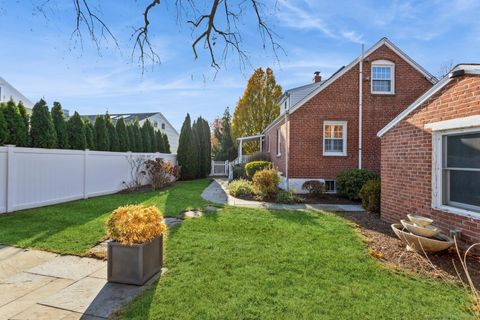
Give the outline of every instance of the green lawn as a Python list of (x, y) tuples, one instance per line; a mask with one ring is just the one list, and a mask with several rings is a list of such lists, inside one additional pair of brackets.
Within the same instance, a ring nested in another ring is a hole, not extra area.
[(208, 203), (201, 198), (200, 194), (210, 181), (206, 179), (193, 181), (179, 182), (166, 190), (158, 191), (108, 195), (99, 197), (40, 208), (27, 210), (11, 214), (0, 215), (0, 243), (17, 246), (36, 248), (60, 253), (81, 255), (105, 238), (105, 222), (110, 212), (120, 205), (140, 203), (155, 205), (167, 216), (177, 216), (184, 210), (203, 207)]
[(468, 313), (469, 298), (463, 289), (435, 280), (404, 275), (387, 269), (367, 254), (365, 244), (350, 223), (336, 216), (326, 213), (273, 211), (228, 207), (216, 213), (208, 214), (204, 218), (187, 221), (171, 232), (167, 247), (166, 265), (168, 272), (150, 289), (128, 306), (119, 317), (127, 319), (341, 319), (471, 319), (472, 315)]

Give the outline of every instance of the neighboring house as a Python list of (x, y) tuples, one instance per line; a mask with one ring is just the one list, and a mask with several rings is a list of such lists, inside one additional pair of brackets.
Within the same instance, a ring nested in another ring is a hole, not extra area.
[(412, 104), (378, 133), (381, 138), (381, 218), (389, 222), (397, 222), (411, 213), (430, 217), (435, 220), (435, 224), (447, 232), (456, 229), (461, 231), (460, 239), (470, 244), (480, 242), (480, 65), (464, 64), (455, 67), (449, 75), (444, 78)]
[(281, 187), (297, 192), (301, 192), (301, 186), (305, 181), (315, 179), (324, 181), (328, 192), (336, 192), (335, 177), (344, 169), (365, 168), (380, 172), (380, 139), (375, 134), (435, 83), (437, 79), (428, 72), (386, 38), (382, 39), (347, 66), (343, 67), (323, 82), (319, 74), (315, 73), (314, 83), (286, 91), (279, 100), (282, 114), (266, 128), (262, 134), (262, 150), (270, 153), (272, 160), (284, 177)]
[(30, 113), (33, 107), (33, 103), (26, 97), (4, 79), (0, 76), (0, 103), (3, 102), (7, 102), (11, 99), (13, 99), (17, 104), (20, 100), (21, 101)]
[[(113, 122), (122, 117), (126, 123), (133, 122), (138, 119), (141, 126), (148, 119), (152, 124), (155, 129), (167, 134), (170, 146), (171, 153), (176, 154), (178, 148), (179, 138), (179, 134), (176, 130), (165, 117), (162, 113), (158, 112), (151, 113), (136, 113), (114, 114), (109, 114)], [(97, 115), (82, 115), (83, 118), (88, 117), (93, 125)]]

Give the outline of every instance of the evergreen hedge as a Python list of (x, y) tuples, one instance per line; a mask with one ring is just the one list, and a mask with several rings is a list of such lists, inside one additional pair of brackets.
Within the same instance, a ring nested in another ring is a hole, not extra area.
[(51, 111), (52, 118), (54, 126), (56, 132), (57, 142), (57, 147), (61, 149), (68, 149), (69, 145), (67, 133), (67, 123), (66, 123), (62, 107), (59, 102), (54, 102)]
[(86, 146), (88, 149), (93, 150), (95, 149), (95, 130), (93, 125), (88, 117), (86, 117), (84, 121), (85, 128)]
[(109, 146), (109, 150), (112, 151), (119, 151), (119, 142), (117, 134), (116, 129), (108, 113), (105, 116), (105, 120), (108, 133)]
[(17, 106), (13, 100), (11, 100), (4, 104), (1, 108), (0, 112), (2, 112), (5, 120), (8, 132), (8, 135), (5, 143), (9, 144), (23, 147), (28, 146), (28, 132), (25, 126), (24, 121)]
[(87, 148), (86, 131), (84, 123), (80, 115), (76, 111), (73, 116), (68, 119), (67, 125), (68, 139), (71, 149), (79, 150), (83, 150)]
[(31, 146), (35, 148), (55, 148), (57, 145), (56, 133), (50, 112), (49, 111), (47, 104), (42, 98), (40, 101), (35, 104), (32, 110), (31, 121), (30, 133), (31, 141)]
[(177, 154), (177, 161), (181, 169), (181, 180), (188, 180), (193, 179), (197, 177), (197, 169), (198, 165), (197, 154), (193, 132), (192, 131), (190, 115), (187, 114), (181, 129)]
[(109, 136), (106, 124), (105, 117), (101, 115), (100, 115), (98, 116), (97, 116), (94, 123), (95, 135), (95, 150), (102, 151), (109, 151), (110, 145), (109, 140)]

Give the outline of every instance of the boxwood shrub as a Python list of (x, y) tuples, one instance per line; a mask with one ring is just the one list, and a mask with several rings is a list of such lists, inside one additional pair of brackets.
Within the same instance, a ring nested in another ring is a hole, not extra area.
[(349, 169), (341, 172), (336, 178), (336, 186), (337, 194), (341, 196), (345, 197), (351, 200), (360, 200), (359, 191), (360, 193), (361, 188), (365, 185), (367, 181), (379, 178), (376, 173), (366, 169)]
[(253, 178), (253, 177), (257, 171), (272, 167), (272, 163), (268, 161), (251, 161), (253, 162), (248, 162), (245, 166), (245, 170), (247, 175), (249, 178)]
[(360, 189), (359, 195), (362, 201), (362, 205), (365, 210), (376, 213), (380, 213), (381, 184), (379, 179), (373, 179), (375, 180), (370, 180), (366, 182), (364, 186)]

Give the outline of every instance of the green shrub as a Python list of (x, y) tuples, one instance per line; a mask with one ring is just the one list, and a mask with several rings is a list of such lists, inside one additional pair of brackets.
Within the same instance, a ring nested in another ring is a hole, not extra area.
[(258, 196), (263, 199), (273, 199), (278, 192), (278, 185), (280, 180), (279, 176), (277, 172), (274, 168), (268, 168), (261, 170), (257, 171), (253, 177), (253, 184), (255, 188), (255, 191)]
[(271, 158), (269, 153), (267, 152), (255, 152), (249, 156), (249, 162), (258, 161), (266, 161), (271, 162)]
[(291, 192), (288, 192), (280, 189), (276, 196), (275, 201), (277, 203), (287, 204), (291, 204), (296, 203), (296, 199), (295, 195)]
[(370, 180), (378, 178), (378, 176), (373, 172), (366, 169), (352, 169), (343, 171), (337, 176), (336, 181), (336, 189), (338, 194), (351, 200), (360, 200), (359, 192), (366, 182)]
[(250, 161), (252, 162), (248, 162), (245, 166), (245, 170), (248, 177), (252, 178), (255, 174), (257, 171), (262, 170), (268, 168), (272, 166), (272, 163), (267, 161)]
[(234, 180), (239, 179), (248, 179), (248, 176), (246, 175), (245, 166), (244, 164), (238, 164), (234, 166), (233, 167), (233, 178)]
[(250, 196), (254, 194), (254, 187), (251, 181), (250, 181), (243, 179), (239, 179), (237, 180), (233, 180), (233, 181), (229, 183), (229, 191), (230, 195), (235, 196)]
[(379, 179), (374, 179), (366, 182), (364, 186), (360, 189), (359, 195), (362, 201), (362, 205), (365, 210), (372, 212), (379, 213), (380, 211), (381, 184)]
[(310, 180), (305, 182), (304, 182), (302, 186), (302, 190), (306, 190), (310, 195), (315, 196), (320, 196), (324, 194), (325, 192), (325, 185), (323, 182), (315, 180)]

